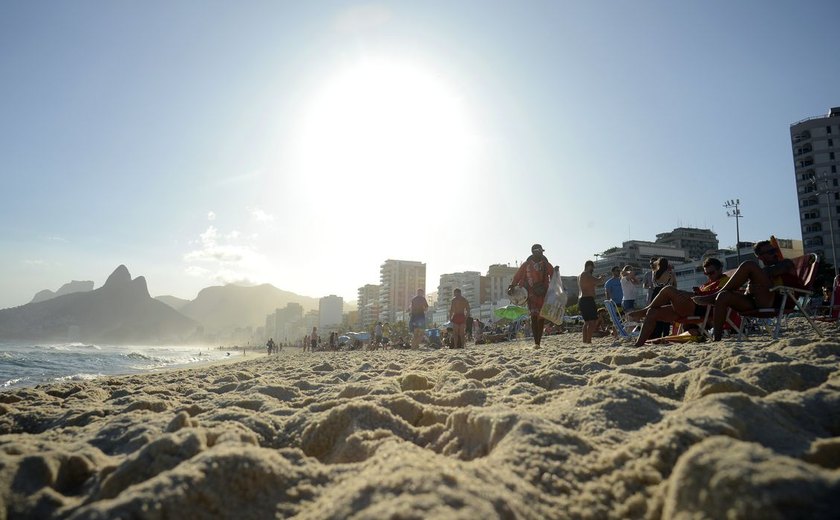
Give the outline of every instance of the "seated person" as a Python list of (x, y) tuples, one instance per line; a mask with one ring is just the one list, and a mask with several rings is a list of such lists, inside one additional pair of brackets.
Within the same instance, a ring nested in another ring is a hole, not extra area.
[[(714, 340), (719, 341), (722, 337), (723, 328), (728, 308), (740, 312), (747, 312), (765, 308), (778, 308), (781, 304), (782, 295), (770, 291), (771, 286), (778, 284), (774, 280), (786, 285), (799, 286), (801, 283), (795, 273), (795, 264), (790, 260), (781, 258), (777, 249), (768, 241), (762, 241), (755, 244), (753, 253), (765, 264), (764, 269), (755, 261), (747, 261), (742, 263), (728, 281), (715, 293), (694, 297), (693, 301), (700, 305), (714, 304)], [(749, 283), (742, 294), (740, 289), (745, 283)]]
[[(658, 321), (673, 322), (686, 317), (705, 314), (705, 308), (691, 300), (693, 296), (716, 293), (729, 279), (723, 274), (723, 265), (717, 258), (708, 258), (703, 264), (704, 273), (708, 278), (708, 282), (691, 292), (678, 290), (673, 286), (664, 286), (648, 306), (628, 313), (631, 318), (636, 319), (644, 318), (640, 333), (634, 346), (642, 346), (651, 336)], [(714, 332), (717, 334), (717, 327)]]

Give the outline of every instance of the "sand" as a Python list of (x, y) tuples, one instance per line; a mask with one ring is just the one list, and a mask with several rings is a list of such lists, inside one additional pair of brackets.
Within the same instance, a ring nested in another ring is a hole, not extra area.
[(784, 337), (776, 342), (765, 335), (738, 342), (633, 347), (603, 338), (586, 347), (575, 333), (548, 337), (539, 351), (522, 341), (452, 350), (303, 353), (295, 350), (221, 365), (0, 392), (0, 517), (67, 518), (504, 518), (836, 518), (840, 505), (840, 332), (835, 324), (820, 324), (826, 335), (820, 339), (804, 324), (792, 319)]

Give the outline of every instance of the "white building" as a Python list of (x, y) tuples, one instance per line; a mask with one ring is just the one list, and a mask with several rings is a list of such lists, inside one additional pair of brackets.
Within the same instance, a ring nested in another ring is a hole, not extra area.
[(460, 289), (463, 297), (468, 300), (472, 312), (476, 315), (481, 306), (481, 273), (473, 271), (450, 273), (441, 275), (437, 291), (438, 299), (433, 316), (433, 321), (437, 323), (443, 323), (448, 321), (448, 312), (455, 289)]
[(426, 264), (421, 262), (388, 259), (380, 267), (380, 280), (379, 303), (380, 307), (379, 320), (385, 323), (394, 323), (398, 321), (407, 321), (410, 301), (416, 294), (417, 289), (426, 290)]
[(840, 107), (830, 108), (828, 115), (808, 118), (791, 125), (790, 131), (802, 235), (805, 253), (816, 253), (826, 262), (836, 265), (834, 248), (840, 248), (840, 180), (838, 180), (838, 159), (840, 159)]
[(512, 267), (508, 264), (494, 264), (489, 266), (486, 277), (488, 288), (487, 300), (491, 302), (496, 302), (508, 299), (507, 290), (514, 276), (517, 271), (517, 267)]
[(334, 329), (341, 325), (343, 316), (343, 298), (335, 295), (331, 295), (320, 298), (319, 303), (319, 330), (325, 331), (330, 329)]
[(380, 285), (366, 284), (358, 289), (357, 305), (359, 317), (359, 321), (358, 325), (366, 329), (370, 325), (379, 320), (380, 308), (379, 298), (380, 290)]

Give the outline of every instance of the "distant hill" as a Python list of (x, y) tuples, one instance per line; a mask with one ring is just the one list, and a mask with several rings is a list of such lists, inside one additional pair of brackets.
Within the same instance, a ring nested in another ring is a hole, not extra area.
[(190, 300), (184, 299), (169, 295), (155, 296), (154, 299), (155, 299), (164, 303), (176, 310), (180, 310), (182, 307), (190, 302)]
[(88, 292), (93, 290), (94, 286), (94, 281), (78, 281), (74, 280), (63, 285), (55, 292), (47, 289), (37, 292), (30, 303), (35, 303), (48, 300), (62, 295), (80, 292)]
[(319, 307), (319, 299), (303, 296), (290, 292), (281, 290), (269, 284), (248, 287), (235, 285), (215, 286), (206, 288), (200, 291), (194, 300), (181, 307), (180, 313), (204, 325), (206, 332), (218, 332), (246, 326), (258, 327), (265, 325), (266, 316), (279, 308), (284, 308), (289, 303), (299, 303), (305, 312)]
[(20, 340), (82, 341), (104, 343), (150, 343), (179, 342), (187, 339), (195, 333), (198, 323), (184, 316), (165, 304), (150, 297), (145, 279), (141, 276), (132, 280), (128, 270), (124, 265), (120, 265), (108, 278), (105, 284), (96, 290), (66, 294), (44, 301), (36, 302), (13, 308), (0, 310), (0, 339)]

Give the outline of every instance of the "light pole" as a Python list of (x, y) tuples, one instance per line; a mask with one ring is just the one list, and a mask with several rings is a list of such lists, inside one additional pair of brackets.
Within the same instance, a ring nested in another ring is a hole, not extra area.
[(739, 208), (740, 202), (739, 198), (733, 200), (729, 200), (724, 203), (723, 207), (727, 209), (726, 217), (733, 217), (736, 221), (736, 252), (738, 265), (741, 265), (740, 248), (739, 219), (743, 217)]
[[(822, 181), (823, 187), (822, 194), (826, 194), (826, 206), (828, 218), (830, 236), (832, 252), (832, 261), (834, 268), (835, 280), (838, 274), (838, 269), (832, 218), (830, 193), (827, 174), (824, 172), (820, 179)], [(817, 195), (821, 194), (820, 188), (816, 178), (812, 178), (811, 181), (815, 186)]]

